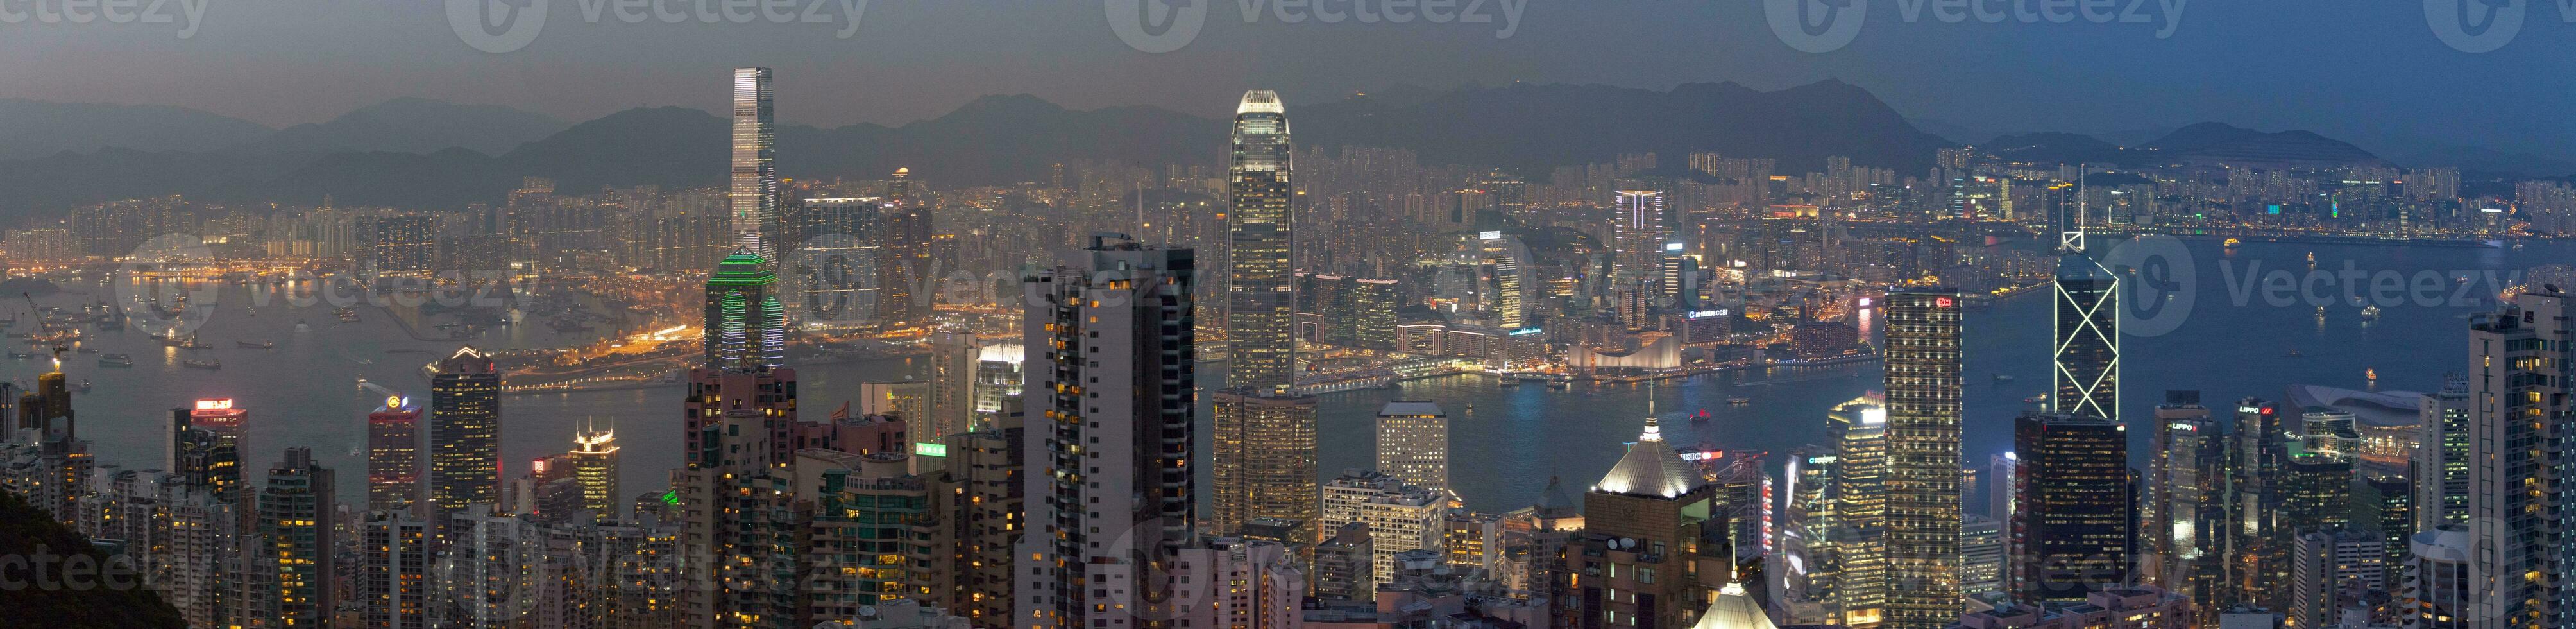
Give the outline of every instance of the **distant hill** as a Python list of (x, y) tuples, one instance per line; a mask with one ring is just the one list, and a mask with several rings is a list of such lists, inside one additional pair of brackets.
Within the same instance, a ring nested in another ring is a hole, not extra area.
[(2123, 147), (2091, 136), (2072, 133), (2042, 132), (1997, 137), (1976, 147), (1981, 151), (1991, 153), (2008, 161), (2039, 164), (2050, 163), (2080, 164), (2087, 163), (2127, 163), (2132, 158)]
[(385, 152), (430, 153), (449, 148), (463, 148), (494, 156), (566, 129), (569, 123), (543, 115), (495, 105), (462, 105), (417, 98), (400, 98), (349, 112), (330, 121), (288, 127), (238, 149), (265, 152)]
[[(89, 587), (48, 588), (32, 586), (36, 581), (15, 581), (29, 577), (29, 566), (21, 563), (9, 569), (16, 587), (0, 588), (0, 617), (6, 617), (8, 626), (56, 629), (184, 629), (185, 623), (177, 610), (158, 597), (153, 591), (141, 588), (142, 576), (123, 572), (123, 582), (137, 587), (95, 587), (116, 581), (92, 580)], [(60, 584), (66, 567), (90, 566), (89, 578), (100, 579), (96, 566), (107, 564), (105, 555), (91, 546), (86, 538), (55, 521), (51, 514), (36, 508), (14, 493), (0, 492), (0, 556), (21, 560), (43, 553), (59, 557), (75, 554), (89, 554), (89, 561), (75, 562), (60, 560), (47, 568), (48, 580)]]
[(2204, 122), (2184, 127), (2142, 146), (2171, 160), (2180, 162), (2241, 163), (2298, 166), (2366, 165), (2391, 165), (2386, 160), (2349, 143), (2301, 130), (2268, 133), (2215, 122)]
[(22, 159), (52, 156), (64, 152), (89, 153), (112, 147), (148, 151), (210, 151), (256, 140), (275, 131), (263, 125), (192, 109), (165, 106), (58, 103), (21, 99), (0, 99), (0, 159)]

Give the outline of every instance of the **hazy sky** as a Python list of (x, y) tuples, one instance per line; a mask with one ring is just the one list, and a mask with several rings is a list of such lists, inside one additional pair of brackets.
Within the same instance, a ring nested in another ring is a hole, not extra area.
[[(2002, 22), (1940, 20), (1941, 0), (1864, 0), (1867, 20), (1850, 45), (1823, 54), (1795, 51), (1765, 22), (1765, 0), (1519, 0), (1519, 21), (1507, 38), (1504, 0), (1450, 0), (1493, 18), (1492, 23), (1358, 23), (1356, 14), (1390, 11), (1389, 0), (1340, 0), (1288, 5), (1308, 20), (1283, 24), (1275, 0), (1175, 0), (1206, 3), (1205, 29), (1176, 53), (1140, 53), (1114, 33), (1102, 4), (1135, 0), (879, 0), (868, 3), (850, 38), (843, 0), (648, 0), (489, 0), (545, 8), (546, 22), (524, 49), (494, 55), (469, 46), (448, 19), (448, 0), (155, 0), (173, 23), (76, 24), (38, 14), (78, 0), (0, 0), (0, 98), (185, 105), (272, 125), (317, 121), (400, 95), (508, 105), (578, 120), (645, 104), (720, 108), (730, 66), (776, 67), (782, 120), (809, 124), (898, 123), (934, 116), (980, 94), (1030, 93), (1076, 108), (1149, 103), (1210, 116), (1225, 112), (1246, 87), (1277, 88), (1293, 103), (1406, 83), (1435, 86), (1519, 80), (1665, 88), (1678, 83), (1730, 80), (1769, 90), (1835, 76), (1872, 90), (1907, 115), (1994, 130), (2058, 129), (2104, 132), (2219, 120), (2267, 129), (2304, 128), (2355, 139), (2411, 137), (2560, 155), (2576, 130), (2567, 106), (2576, 78), (2576, 30), (2552, 1), (2529, 4), (2515, 36), (2492, 53), (2466, 54), (2438, 38), (2427, 9), (2461, 1), (2191, 0), (2173, 21), (2164, 0), (2097, 0), (2114, 23), (2019, 21), (2044, 7), (2040, 0), (1974, 2)], [(750, 23), (697, 23), (700, 1), (721, 20), (726, 2), (768, 2), (833, 23), (773, 24), (749, 10)], [(205, 12), (192, 31), (182, 7), (194, 3)], [(653, 7), (684, 18), (683, 25), (655, 22)], [(644, 23), (625, 23), (616, 7), (628, 3)], [(1393, 0), (1396, 12), (1419, 12), (1419, 0)], [(1342, 23), (1323, 23), (1317, 11), (1343, 13)]]

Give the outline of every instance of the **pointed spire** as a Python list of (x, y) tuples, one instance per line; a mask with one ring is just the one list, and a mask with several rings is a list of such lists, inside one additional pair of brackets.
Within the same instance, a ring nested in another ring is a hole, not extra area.
[(1656, 408), (1656, 390), (1655, 383), (1649, 382), (1647, 386), (1648, 392), (1649, 411), (1646, 416), (1643, 430), (1639, 439), (1640, 443), (1661, 441)]

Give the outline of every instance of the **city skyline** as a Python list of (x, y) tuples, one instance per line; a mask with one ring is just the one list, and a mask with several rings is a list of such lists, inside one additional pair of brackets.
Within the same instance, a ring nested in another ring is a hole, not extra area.
[[(1864, 629), (2181, 629), (2206, 625), (2558, 627), (2570, 618), (2568, 537), (2547, 524), (2576, 510), (2576, 479), (2547, 462), (2571, 432), (2576, 335), (2561, 286), (2575, 285), (2576, 187), (2550, 180), (2468, 182), (2455, 166), (2402, 167), (2334, 151), (2177, 152), (2175, 160), (2106, 164), (1981, 147), (1922, 146), (1925, 170), (1647, 146), (1535, 176), (1427, 161), (1412, 148), (1292, 144), (1287, 101), (1269, 89), (1242, 93), (1222, 161), (1023, 163), (1041, 178), (995, 185), (907, 164), (834, 179), (784, 177), (820, 155), (780, 150), (767, 68), (735, 68), (722, 186), (584, 186), (523, 174), (505, 197), (455, 210), (237, 204), (182, 195), (87, 204), (0, 234), (0, 259), (27, 310), (2, 317), (35, 381), (0, 383), (0, 486), (31, 523), (90, 540), (81, 557), (140, 563), (156, 580), (134, 611), (200, 627), (334, 626), (1049, 627), (1755, 627), (1828, 624)], [(2507, 579), (2477, 579), (2474, 548), (2498, 548)], [(2400, 298), (2361, 287), (2431, 285)], [(152, 430), (123, 431), (136, 403)]]

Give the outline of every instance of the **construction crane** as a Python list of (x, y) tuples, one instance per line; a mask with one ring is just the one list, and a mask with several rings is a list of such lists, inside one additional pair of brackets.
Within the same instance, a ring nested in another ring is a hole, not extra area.
[[(29, 292), (22, 292), (22, 297), (30, 307), (31, 316), (35, 317), (38, 328), (31, 338), (38, 339), (45, 339), (52, 336), (52, 328), (51, 321), (45, 317)], [(69, 351), (68, 347), (57, 342), (52, 346), (51, 353), (56, 369), (60, 370), (62, 356)]]

